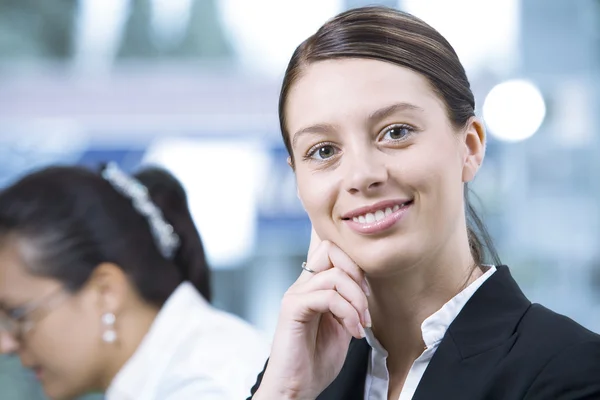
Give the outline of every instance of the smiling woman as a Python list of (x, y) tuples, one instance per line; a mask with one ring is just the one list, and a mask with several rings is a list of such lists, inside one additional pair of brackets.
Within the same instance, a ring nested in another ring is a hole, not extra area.
[[(410, 265), (416, 264), (423, 254), (432, 253), (448, 240), (457, 240), (466, 225), (464, 212), (460, 206), (463, 201), (463, 185), (473, 178), (483, 157), (483, 132), (481, 124), (475, 119), (460, 120), (461, 132), (457, 134), (448, 120), (444, 103), (431, 89), (426, 79), (414, 71), (374, 60), (349, 58), (324, 61), (311, 65), (291, 88), (287, 102), (287, 127), (294, 138), (315, 121), (326, 121), (332, 129), (301, 134), (291, 152), (298, 183), (298, 191), (319, 235), (335, 242), (348, 243), (350, 257), (368, 272), (375, 275), (389, 273), (389, 269), (397, 269), (399, 259)], [(478, 248), (475, 254), (456, 254), (458, 258), (466, 261), (484, 251)], [(389, 235), (387, 230), (392, 224), (403, 235)], [(378, 238), (369, 239), (355, 233), (368, 233)], [(399, 209), (385, 217), (386, 207)], [(379, 210), (384, 218), (372, 222)], [(349, 222), (349, 217), (359, 217), (359, 223)], [(361, 79), (348, 79), (347, 76), (365, 77)], [(387, 241), (394, 241), (394, 246), (390, 247)], [(441, 205), (436, 199), (445, 199)], [(480, 258), (477, 265), (485, 262)]]
[(600, 397), (600, 337), (568, 319), (529, 301), (521, 291), (506, 266), (500, 264), (483, 225), (468, 202), (468, 183), (474, 179), (484, 159), (486, 134), (483, 125), (475, 115), (475, 102), (466, 73), (451, 45), (429, 25), (409, 14), (380, 6), (347, 10), (326, 23), (296, 49), (287, 68), (280, 95), (279, 110), (281, 130), (297, 180), (298, 194), (314, 227), (304, 271), (284, 296), (270, 359), (253, 390), (253, 399), (294, 398), (326, 400), (467, 399), (567, 399)]

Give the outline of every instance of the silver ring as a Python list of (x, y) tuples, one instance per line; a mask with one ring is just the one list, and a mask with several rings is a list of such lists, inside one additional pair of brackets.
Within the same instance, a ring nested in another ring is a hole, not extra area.
[(301, 266), (303, 270), (308, 271), (306, 272), (313, 273), (314, 275), (315, 271), (307, 267), (307, 263), (305, 262), (303, 262)]

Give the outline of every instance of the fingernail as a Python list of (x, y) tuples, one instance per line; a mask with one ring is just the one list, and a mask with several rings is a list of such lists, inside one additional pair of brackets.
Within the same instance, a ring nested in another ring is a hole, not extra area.
[(360, 336), (360, 338), (365, 338), (366, 336), (365, 330), (364, 329), (362, 325), (360, 324), (358, 324), (358, 328)]
[(363, 280), (361, 284), (362, 288), (368, 298), (371, 294), (370, 289), (368, 284), (366, 280), (367, 279), (363, 279)]
[(369, 309), (367, 308), (365, 312), (365, 325), (367, 328), (371, 328), (372, 326), (372, 321)]

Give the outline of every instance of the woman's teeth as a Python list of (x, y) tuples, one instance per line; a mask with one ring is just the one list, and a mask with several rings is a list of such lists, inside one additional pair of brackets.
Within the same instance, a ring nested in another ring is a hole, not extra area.
[(391, 215), (394, 212), (398, 211), (400, 207), (398, 204), (394, 206), (379, 210), (373, 213), (368, 213), (355, 217), (353, 217), (353, 221), (359, 223), (370, 223), (375, 222), (381, 220), (387, 216)]

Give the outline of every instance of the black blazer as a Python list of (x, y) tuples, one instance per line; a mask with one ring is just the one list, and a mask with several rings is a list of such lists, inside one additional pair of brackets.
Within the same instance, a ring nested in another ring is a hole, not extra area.
[[(516, 400), (521, 399), (534, 400), (600, 399), (600, 336), (584, 328), (565, 316), (559, 315), (537, 304), (532, 304), (524, 295), (512, 277), (507, 266), (501, 266), (476, 292), (451, 324), (426, 370), (412, 400)], [(317, 400), (363, 400), (370, 347), (364, 339), (358, 340), (352, 339), (345, 363), (337, 379), (318, 396)], [(262, 372), (252, 390), (252, 395), (259, 388)]]

